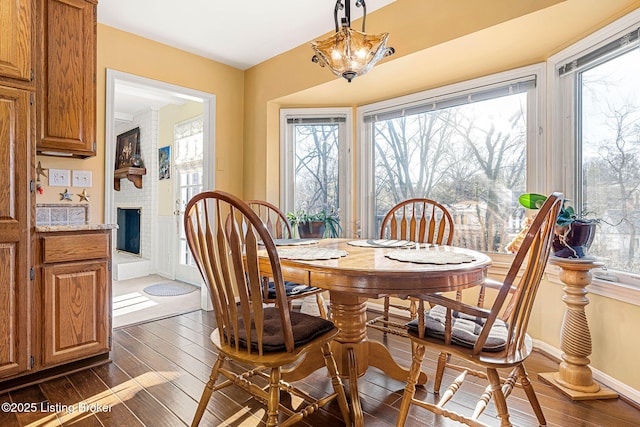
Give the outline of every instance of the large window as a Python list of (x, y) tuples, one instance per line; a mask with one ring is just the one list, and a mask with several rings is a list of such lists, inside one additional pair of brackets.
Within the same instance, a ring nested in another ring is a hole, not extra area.
[(577, 211), (589, 218), (600, 218), (601, 222), (589, 253), (605, 262), (608, 269), (635, 273), (640, 273), (640, 79), (640, 51), (638, 45), (638, 28), (591, 49), (559, 68), (559, 79), (567, 97), (565, 116), (572, 118), (567, 124), (575, 142), (575, 186)]
[(378, 235), (381, 220), (392, 206), (403, 200), (416, 197), (427, 197), (446, 205), (454, 218), (456, 230), (454, 244), (490, 252), (504, 252), (507, 244), (519, 230), (525, 211), (518, 203), (518, 196), (526, 191), (530, 146), (536, 144), (538, 122), (536, 103), (536, 74), (528, 74), (506, 79), (506, 75), (470, 82), (464, 88), (459, 85), (421, 94), (422, 99), (395, 100), (391, 106), (382, 105), (366, 107), (362, 117), (365, 124), (365, 150), (370, 153), (370, 200), (362, 219), (369, 236)]
[(283, 135), (282, 176), (282, 197), (281, 208), (290, 212), (303, 210), (311, 215), (323, 210), (327, 212), (339, 212), (342, 228), (348, 232), (349, 226), (347, 219), (348, 206), (347, 201), (349, 166), (349, 135), (351, 112), (345, 109), (316, 109), (312, 110), (282, 110), (281, 121), (285, 130)]

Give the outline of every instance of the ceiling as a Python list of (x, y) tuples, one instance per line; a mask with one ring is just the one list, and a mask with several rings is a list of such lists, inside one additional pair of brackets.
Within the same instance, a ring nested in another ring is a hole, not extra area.
[[(333, 12), (335, 0), (180, 0), (105, 0), (98, 3), (98, 22), (128, 32), (244, 70), (286, 51), (320, 37), (326, 33), (334, 30)], [(367, 14), (396, 0), (366, 0)], [(354, 0), (351, 5), (351, 17), (353, 21), (362, 15), (362, 8), (354, 6)]]
[(122, 122), (127, 123), (133, 121), (133, 117), (135, 113), (151, 108), (159, 109), (168, 105), (182, 105), (188, 100), (194, 100), (193, 98), (177, 92), (156, 88), (152, 88), (143, 84), (116, 80), (114, 88), (114, 118), (116, 122)]

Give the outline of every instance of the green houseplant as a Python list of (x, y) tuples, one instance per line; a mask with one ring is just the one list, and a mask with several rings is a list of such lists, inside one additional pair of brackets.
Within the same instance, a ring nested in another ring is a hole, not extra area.
[[(587, 250), (593, 241), (599, 219), (590, 219), (580, 216), (576, 213), (574, 208), (563, 203), (556, 222), (556, 227), (553, 245), (554, 255), (558, 257), (569, 258), (584, 258)], [(547, 197), (543, 195), (532, 193), (524, 193), (519, 198), (519, 203), (526, 208), (531, 209), (539, 209), (545, 201)]]
[(285, 215), (291, 224), (297, 231), (300, 238), (311, 238), (334, 237), (338, 237), (342, 231), (338, 212), (333, 210), (329, 212), (322, 210), (314, 214), (310, 214), (303, 210), (299, 210), (294, 212), (289, 212)]

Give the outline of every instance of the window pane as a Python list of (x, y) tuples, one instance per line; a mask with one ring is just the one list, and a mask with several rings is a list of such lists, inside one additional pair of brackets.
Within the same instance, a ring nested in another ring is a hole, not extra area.
[(640, 216), (638, 212), (640, 201), (640, 107), (640, 51), (636, 48), (628, 52), (581, 73), (580, 83), (581, 105), (580, 130), (582, 138), (582, 213), (588, 217), (603, 219), (589, 253), (605, 260), (607, 268), (636, 272), (640, 271), (638, 255), (638, 233), (640, 229)]
[(313, 214), (324, 209), (328, 212), (338, 209), (339, 204), (338, 193), (338, 161), (339, 139), (339, 124), (324, 124), (320, 125), (294, 125), (295, 164), (294, 189), (294, 205), (296, 211), (302, 209)]
[[(202, 191), (203, 175), (203, 121), (202, 116), (176, 125), (175, 124), (174, 131), (175, 162), (178, 179), (178, 188), (180, 196), (179, 202), (181, 209), (184, 209), (191, 198)], [(180, 263), (193, 266), (196, 266), (189, 250), (183, 228), (179, 226), (180, 234)]]
[(416, 197), (426, 197), (446, 205), (454, 218), (456, 230), (453, 244), (481, 250), (500, 252), (519, 230), (523, 211), (516, 200), (525, 190), (527, 119), (527, 93), (521, 93), (374, 123), (375, 201), (376, 233), (379, 233), (381, 220), (392, 206), (403, 200)]

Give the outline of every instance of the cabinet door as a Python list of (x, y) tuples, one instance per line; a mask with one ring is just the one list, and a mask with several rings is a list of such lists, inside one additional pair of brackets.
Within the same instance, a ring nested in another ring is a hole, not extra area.
[(107, 273), (107, 261), (56, 264), (42, 268), (43, 290), (43, 365), (48, 366), (109, 352), (110, 318), (110, 289)]
[(0, 0), (0, 45), (0, 76), (7, 77), (24, 81), (30, 81), (32, 77), (32, 5), (31, 0)]
[(0, 86), (0, 377), (7, 377), (28, 370), (30, 329), (30, 313), (28, 299), (31, 286), (28, 273), (30, 266), (30, 246), (29, 235), (30, 211), (29, 207), (31, 196), (28, 188), (29, 166), (28, 155), (31, 151), (29, 147), (31, 139), (29, 107), (29, 92)]
[(96, 5), (94, 1), (76, 0), (42, 0), (38, 6), (38, 42), (39, 50), (37, 80), (37, 149), (44, 154), (48, 152), (67, 153), (80, 157), (95, 156), (96, 93), (95, 88), (96, 50)]

